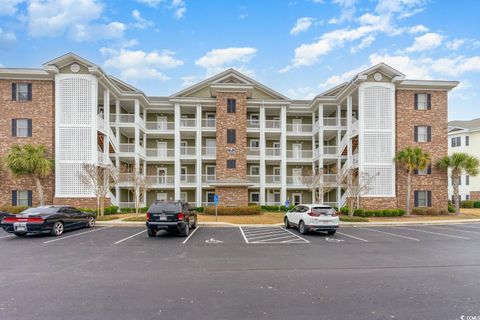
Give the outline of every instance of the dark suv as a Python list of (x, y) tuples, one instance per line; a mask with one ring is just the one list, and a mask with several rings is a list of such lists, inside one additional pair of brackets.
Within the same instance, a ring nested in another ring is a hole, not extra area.
[(169, 232), (176, 232), (183, 236), (189, 236), (190, 229), (194, 230), (197, 226), (197, 213), (188, 203), (181, 201), (155, 201), (150, 207), (146, 215), (147, 221), (146, 223), (149, 237), (156, 237), (157, 231), (163, 229)]

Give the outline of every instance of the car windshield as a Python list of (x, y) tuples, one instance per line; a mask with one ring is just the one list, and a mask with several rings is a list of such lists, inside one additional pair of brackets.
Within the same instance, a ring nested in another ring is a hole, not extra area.
[(178, 211), (179, 209), (179, 205), (176, 203), (158, 203), (153, 205), (152, 205), (149, 211), (153, 212), (157, 212), (168, 211), (166, 212)]
[(332, 212), (332, 208), (330, 207), (313, 207), (312, 209), (312, 213), (319, 214), (331, 214)]
[(57, 212), (58, 208), (56, 207), (41, 207), (37, 208), (30, 208), (25, 210), (20, 214), (51, 214)]

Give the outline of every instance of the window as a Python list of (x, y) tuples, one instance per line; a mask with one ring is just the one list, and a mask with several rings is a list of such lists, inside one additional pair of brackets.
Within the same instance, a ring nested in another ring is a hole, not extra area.
[(260, 122), (260, 118), (259, 114), (250, 114), (250, 116), (251, 124), (254, 125), (258, 126)]
[(32, 99), (32, 85), (28, 83), (12, 83), (12, 101), (31, 101)]
[(258, 203), (260, 201), (259, 198), (259, 193), (257, 192), (251, 192), (250, 195), (250, 202), (253, 203)]
[(32, 206), (32, 191), (28, 190), (13, 190), (12, 193), (12, 205), (15, 206)]
[(417, 142), (430, 142), (431, 140), (431, 127), (429, 126), (415, 126), (414, 129), (414, 141)]
[[(451, 146), (453, 147), (457, 147), (461, 146), (461, 137), (453, 137), (451, 140)], [(466, 145), (468, 145), (468, 141), (466, 138)]]
[(465, 180), (465, 184), (468, 185), (469, 185), (469, 175), (466, 175)]
[(214, 199), (215, 193), (211, 192), (208, 192), (206, 193), (207, 197), (207, 202), (210, 203), (214, 203)]
[(466, 199), (467, 201), (470, 200), (470, 195), (466, 195)]
[(415, 170), (415, 173), (418, 175), (426, 175), (431, 174), (431, 164), (429, 164), (424, 168), (426, 169), (421, 170), (419, 169)]
[(417, 93), (419, 94), (415, 94), (415, 109), (420, 110), (427, 110), (431, 109), (431, 95), (429, 94), (421, 93)]
[(227, 168), (230, 169), (235, 169), (236, 167), (236, 160), (227, 160)]
[(236, 130), (234, 129), (227, 129), (227, 142), (228, 144), (232, 144), (236, 143)]
[(32, 120), (30, 119), (12, 119), (12, 136), (15, 137), (31, 137), (32, 135)]
[(259, 140), (250, 140), (250, 148), (259, 148)]
[(236, 99), (227, 99), (227, 113), (235, 113), (236, 111)]
[(465, 146), (469, 146), (469, 136), (465, 136)]
[(251, 166), (250, 169), (250, 175), (258, 176), (260, 174), (259, 170), (259, 166)]
[(424, 190), (420, 191), (416, 190), (418, 191), (414, 191), (414, 206), (417, 207), (431, 207), (431, 191), (426, 191)]

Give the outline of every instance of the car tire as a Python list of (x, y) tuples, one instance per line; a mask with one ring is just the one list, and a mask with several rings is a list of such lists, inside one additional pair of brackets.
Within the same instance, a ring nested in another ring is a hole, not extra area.
[(190, 223), (186, 223), (184, 227), (181, 231), (181, 235), (185, 237), (188, 237), (190, 229), (189, 224)]
[(191, 227), (192, 230), (196, 229), (198, 226), (198, 224), (197, 217), (194, 217), (194, 222), (192, 226)]
[(88, 220), (87, 224), (87, 228), (91, 228), (95, 227), (95, 223), (96, 221), (95, 217), (89, 217)]
[(50, 234), (53, 236), (59, 236), (63, 234), (64, 230), (64, 224), (60, 221), (56, 221), (53, 226)]
[(24, 237), (28, 234), (25, 233), (22, 233), (16, 232), (18, 233), (13, 233), (18, 237)]
[(291, 226), (289, 222), (288, 217), (285, 217), (284, 220), (285, 228), (291, 228)]
[(326, 234), (330, 235), (334, 235), (336, 232), (336, 230), (330, 230), (326, 232), (328, 233)]
[(148, 237), (155, 237), (157, 232), (156, 228), (147, 228)]
[(307, 234), (308, 231), (306, 230), (305, 225), (303, 221), (300, 221), (299, 224), (299, 232), (303, 235)]

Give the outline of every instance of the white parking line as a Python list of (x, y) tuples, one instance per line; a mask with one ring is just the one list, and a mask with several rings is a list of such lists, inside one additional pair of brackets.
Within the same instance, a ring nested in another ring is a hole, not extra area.
[(376, 232), (389, 235), (398, 237), (415, 241), (421, 241), (418, 239), (406, 236), (404, 236), (392, 233), (382, 231), (374, 229), (372, 229), (364, 227), (356, 227), (354, 228), (364, 229), (369, 231)]
[(266, 233), (270, 232), (274, 232), (279, 230), (279, 228), (275, 229), (271, 229), (259, 230), (251, 231), (247, 229), (248, 230), (244, 230), (244, 233), (247, 235), (253, 235)]
[(115, 242), (114, 244), (118, 244), (123, 242), (134, 237), (143, 233), (147, 231), (146, 229), (144, 230), (143, 230), (137, 233), (125, 238)]
[[(275, 240), (286, 238), (291, 238), (291, 235), (285, 235), (283, 236), (272, 238), (261, 240), (256, 240), (254, 241), (260, 243), (263, 242), (269, 242)], [(296, 238), (295, 240), (297, 240)]]
[(465, 237), (452, 235), (448, 234), (440, 233), (429, 231), (424, 230), (420, 229), (416, 229), (404, 227), (396, 227), (392, 226), (389, 228), (398, 228), (408, 230), (421, 232), (438, 235), (448, 237), (457, 238), (466, 240), (470, 240), (469, 238)]
[(432, 228), (437, 228), (446, 230), (455, 231), (463, 232), (476, 234), (480, 234), (480, 232), (478, 231), (465, 230), (463, 229), (449, 227), (433, 226), (428, 226)]
[(349, 237), (355, 239), (365, 242), (368, 242), (368, 240), (364, 239), (354, 236), (347, 234), (346, 234), (342, 232), (337, 231), (336, 233), (341, 235)]
[[(260, 235), (256, 235), (253, 237), (249, 237), (250, 242), (251, 241), (256, 240), (262, 238), (280, 236), (278, 235), (283, 235), (286, 233), (282, 231), (282, 232), (271, 233), (267, 234)], [(290, 237), (292, 236), (290, 235), (289, 235)]]
[(11, 235), (6, 235), (8, 236), (4, 236), (0, 237), (0, 239), (12, 237), (15, 237)]
[(187, 242), (200, 227), (201, 226), (197, 226), (189, 235), (182, 243), (183, 244), (187, 243)]
[(55, 239), (46, 241), (42, 243), (46, 244), (62, 240), (78, 236), (85, 234), (103, 230), (108, 229), (114, 227), (112, 226), (106, 226), (108, 227), (99, 228), (95, 228), (95, 229), (80, 233), (72, 234), (74, 235), (65, 236), (61, 236)]
[(241, 234), (242, 232), (242, 236), (243, 236), (246, 243), (249, 243), (248, 239), (246, 237), (242, 228), (243, 227), (239, 227)]
[(310, 241), (308, 241), (308, 240), (301, 237), (290, 231), (285, 228), (280, 228), (286, 231), (287, 232), (288, 232), (298, 238), (307, 243), (310, 243)]

